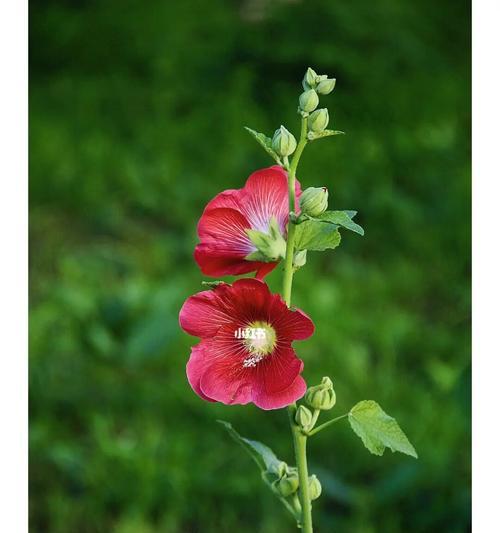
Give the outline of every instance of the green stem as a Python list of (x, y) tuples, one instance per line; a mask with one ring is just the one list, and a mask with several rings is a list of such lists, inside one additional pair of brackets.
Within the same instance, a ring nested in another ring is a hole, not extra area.
[[(283, 286), (283, 298), (289, 307), (291, 304), (291, 294), (293, 278), (293, 267), (294, 245), (296, 224), (289, 222), (288, 227), (287, 243), (285, 260)], [(288, 174), (289, 213), (295, 213), (295, 181), (297, 167), (303, 151), (307, 143), (307, 118), (303, 118), (302, 122), (300, 139), (293, 156)]]
[[(291, 404), (288, 409), (290, 422), (293, 438), (295, 456), (299, 479), (299, 496), (301, 504), (301, 524), (303, 533), (313, 533), (311, 500), (309, 493), (309, 480), (306, 450), (307, 436), (302, 433), (300, 429), (295, 423), (294, 419), (296, 408), (296, 404)], [(283, 297), (289, 308), (291, 304), (291, 294), (294, 270), (293, 266), (295, 231), (296, 225), (289, 220), (283, 282)], [(297, 167), (303, 151), (307, 143), (307, 118), (303, 118), (301, 125), (301, 133), (299, 141), (288, 170), (289, 212), (295, 214), (295, 180)]]
[(292, 430), (295, 453), (296, 464), (298, 469), (299, 483), (299, 493), (301, 504), (302, 513), (301, 518), (301, 525), (304, 533), (313, 533), (312, 512), (312, 507), (309, 492), (309, 479), (307, 459), (307, 436), (302, 433), (299, 427), (292, 422)]
[(348, 414), (345, 414), (328, 421), (324, 423), (312, 430), (307, 433), (308, 436), (311, 436), (319, 432), (329, 426), (344, 418), (348, 416)]

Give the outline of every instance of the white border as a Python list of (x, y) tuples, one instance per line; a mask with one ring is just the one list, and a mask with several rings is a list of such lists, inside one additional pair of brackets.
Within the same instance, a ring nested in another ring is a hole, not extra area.
[(500, 314), (498, 308), (499, 302), (500, 254), (500, 95), (500, 75), (498, 66), (500, 10), (499, 3), (493, 0), (475, 0), (473, 4), (473, 260), (473, 529), (479, 533), (500, 530), (498, 486), (500, 458), (500, 436), (499, 413), (500, 399), (497, 393), (500, 388)]
[(1, 271), (0, 279), (1, 301), (0, 322), (1, 326), (0, 413), (1, 434), (0, 469), (0, 531), (19, 533), (28, 530), (28, 437), (27, 398), (28, 294), (27, 290), (28, 276), (27, 228), (28, 216), (27, 194), (28, 172), (27, 158), (28, 138), (28, 26), (27, 3), (22, 0), (12, 0), (0, 2), (0, 62), (2, 75), (0, 104), (1, 204)]

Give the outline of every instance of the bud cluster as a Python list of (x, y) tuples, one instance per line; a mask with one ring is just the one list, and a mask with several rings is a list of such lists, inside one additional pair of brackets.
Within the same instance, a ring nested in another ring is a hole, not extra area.
[(329, 120), (328, 110), (326, 108), (316, 109), (319, 103), (319, 95), (329, 95), (334, 89), (336, 80), (325, 75), (318, 75), (312, 68), (308, 68), (303, 79), (302, 84), (304, 91), (299, 98), (299, 112), (304, 117), (308, 117), (308, 129), (310, 132), (319, 133), (323, 131), (327, 128)]

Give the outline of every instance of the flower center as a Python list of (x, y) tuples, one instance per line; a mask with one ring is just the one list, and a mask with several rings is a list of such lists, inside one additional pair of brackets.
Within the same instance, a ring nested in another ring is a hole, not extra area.
[(262, 321), (254, 321), (245, 328), (239, 328), (235, 333), (236, 338), (242, 339), (243, 344), (248, 352), (248, 357), (243, 360), (243, 367), (254, 367), (261, 360), (268, 355), (272, 353), (276, 345), (276, 333), (274, 329), (269, 323)]

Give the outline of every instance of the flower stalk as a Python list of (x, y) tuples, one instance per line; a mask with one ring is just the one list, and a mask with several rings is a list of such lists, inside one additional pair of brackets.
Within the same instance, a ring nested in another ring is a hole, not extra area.
[[(313, 533), (312, 512), (311, 500), (309, 492), (309, 478), (307, 460), (307, 437), (295, 422), (296, 403), (288, 407), (290, 424), (293, 438), (295, 456), (299, 479), (299, 496), (301, 507), (301, 526), (304, 533)], [(287, 305), (291, 307), (291, 295), (294, 271), (293, 264), (295, 232), (296, 226), (292, 221), (290, 216), (288, 227), (283, 283), (283, 297)], [(295, 184), (296, 172), (301, 155), (307, 143), (307, 117), (302, 117), (300, 138), (295, 152), (289, 166), (288, 175), (289, 207), (290, 214), (296, 215), (295, 208)]]

